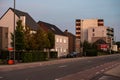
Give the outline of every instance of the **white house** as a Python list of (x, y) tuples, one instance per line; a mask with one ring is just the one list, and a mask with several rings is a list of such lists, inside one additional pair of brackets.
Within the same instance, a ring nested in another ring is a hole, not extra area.
[(62, 32), (59, 28), (52, 24), (47, 23), (42, 21), (39, 21), (38, 23), (43, 30), (47, 32), (50, 31), (54, 33), (55, 35), (55, 44), (54, 49), (51, 49), (58, 52), (58, 57), (60, 57), (64, 56), (68, 54), (68, 37), (63, 33), (65, 32)]
[[(3, 15), (0, 19), (0, 26), (5, 27), (9, 28), (8, 29), (8, 43), (7, 48), (11, 48), (12, 47), (11, 44), (11, 40), (12, 42), (11, 37), (11, 33), (15, 32), (14, 31), (14, 9), (10, 8), (3, 14)], [(28, 13), (20, 11), (15, 9), (15, 24), (18, 20), (22, 20), (22, 25), (24, 26), (28, 26), (31, 30), (31, 32), (35, 32), (33, 31), (37, 30), (38, 25), (32, 18)], [(16, 27), (16, 24), (15, 25)], [(25, 27), (24, 28), (25, 30)]]

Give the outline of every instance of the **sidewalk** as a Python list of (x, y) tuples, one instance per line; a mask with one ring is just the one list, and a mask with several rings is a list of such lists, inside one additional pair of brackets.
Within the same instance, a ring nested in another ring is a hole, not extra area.
[(98, 79), (99, 80), (120, 80), (120, 65), (118, 65), (118, 66), (104, 73), (103, 76)]

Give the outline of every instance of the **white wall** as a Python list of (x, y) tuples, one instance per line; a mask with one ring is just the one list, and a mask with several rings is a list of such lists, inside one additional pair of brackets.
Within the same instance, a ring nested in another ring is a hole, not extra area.
[[(8, 27), (8, 48), (11, 47), (11, 40), (12, 42), (11, 37), (11, 33), (13, 33), (14, 29), (14, 14), (12, 10), (10, 8), (7, 13), (4, 15), (0, 21), (0, 26), (7, 27)], [(15, 14), (15, 21), (17, 22), (19, 19)]]
[(55, 35), (55, 49), (58, 53), (58, 57), (65, 55), (69, 54), (68, 53), (68, 37), (59, 35)]

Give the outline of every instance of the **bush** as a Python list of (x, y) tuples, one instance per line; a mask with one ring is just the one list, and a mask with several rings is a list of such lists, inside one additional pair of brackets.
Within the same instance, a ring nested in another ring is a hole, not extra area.
[(0, 59), (5, 59), (6, 61), (9, 57), (9, 51), (1, 50), (0, 53)]
[(53, 51), (51, 52), (50, 53), (50, 58), (57, 58), (57, 52)]
[(0, 60), (0, 64), (3, 64), (3, 62), (1, 58)]
[(47, 53), (45, 52), (33, 51), (35, 52), (25, 52), (21, 54), (21, 58), (23, 62), (30, 62), (41, 61), (45, 61), (47, 58)]
[(97, 56), (97, 50), (95, 49), (90, 49), (86, 50), (86, 56)]

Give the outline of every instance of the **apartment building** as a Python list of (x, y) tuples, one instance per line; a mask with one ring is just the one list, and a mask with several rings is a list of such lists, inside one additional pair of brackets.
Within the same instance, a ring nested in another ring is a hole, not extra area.
[(88, 29), (91, 28), (99, 27), (104, 26), (104, 20), (102, 19), (87, 19), (83, 20), (79, 19), (76, 19), (76, 37), (77, 39), (81, 39), (81, 42), (85, 41), (83, 40), (88, 40)]
[(38, 23), (40, 27), (41, 28), (45, 31), (47, 32), (50, 31), (54, 33), (55, 37), (55, 45), (53, 49), (50, 50), (54, 51), (57, 51), (58, 53), (58, 58), (64, 56), (68, 54), (68, 37), (63, 33), (65, 32), (63, 32), (56, 26), (52, 24), (41, 21), (38, 22)]
[(82, 46), (80, 46), (82, 42), (83, 43), (85, 40), (88, 41), (88, 29), (91, 28), (99, 27), (104, 26), (104, 20), (102, 19), (83, 19), (85, 20), (80, 19), (76, 19), (75, 23), (76, 29), (76, 52), (80, 53), (81, 51), (82, 53), (83, 48), (82, 50)]
[(80, 49), (81, 50), (80, 48), (83, 47), (77, 46), (78, 45), (80, 45), (81, 42), (82, 44), (85, 40), (91, 43), (97, 42), (101, 42), (101, 41), (105, 44), (109, 44), (107, 45), (111, 46), (114, 39), (114, 29), (109, 27), (104, 26), (104, 20), (102, 19), (87, 19), (83, 20), (79, 19), (76, 19), (76, 45), (76, 50)]

